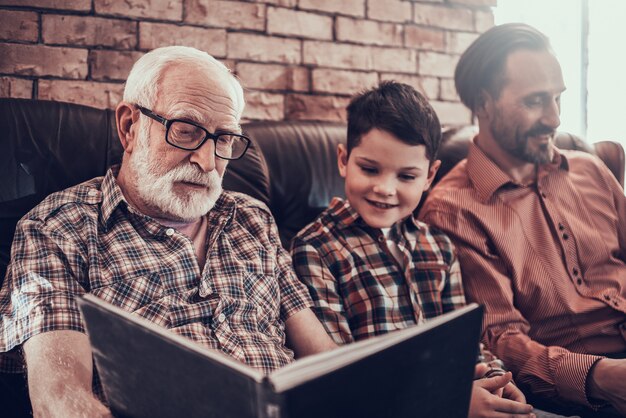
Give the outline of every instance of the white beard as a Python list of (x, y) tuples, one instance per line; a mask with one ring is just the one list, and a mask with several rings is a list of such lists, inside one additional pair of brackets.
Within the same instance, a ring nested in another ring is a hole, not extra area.
[[(203, 172), (191, 164), (180, 165), (165, 172), (158, 162), (157, 158), (153, 157), (148, 144), (149, 124), (143, 124), (139, 130), (138, 145), (130, 156), (129, 164), (136, 177), (137, 190), (138, 196), (145, 204), (162, 212), (163, 217), (178, 221), (193, 221), (208, 213), (214, 206), (222, 192), (222, 177), (214, 170), (207, 173)], [(174, 182), (184, 181), (199, 184), (206, 185), (206, 189), (198, 192), (176, 193), (173, 189)]]

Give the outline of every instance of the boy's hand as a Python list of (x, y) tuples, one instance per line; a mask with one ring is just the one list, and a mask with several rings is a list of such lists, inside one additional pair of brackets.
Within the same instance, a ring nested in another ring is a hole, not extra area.
[[(469, 418), (480, 418), (487, 417), (500, 418), (513, 417), (520, 418), (524, 417), (531, 418), (535, 417), (532, 406), (522, 402), (525, 401), (522, 393), (510, 383), (512, 379), (512, 374), (508, 372), (503, 375), (484, 379), (475, 380), (473, 384), (471, 397), (470, 408), (468, 415)], [(503, 392), (504, 397), (497, 396), (497, 392)]]

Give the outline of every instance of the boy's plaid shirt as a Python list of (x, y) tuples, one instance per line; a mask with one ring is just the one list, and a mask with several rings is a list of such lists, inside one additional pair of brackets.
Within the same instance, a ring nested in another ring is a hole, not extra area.
[[(86, 332), (74, 298), (87, 292), (171, 330), (208, 348), (217, 349), (240, 361), (268, 373), (293, 361), (293, 352), (285, 347), (284, 321), (293, 314), (312, 305), (307, 289), (294, 275), (288, 253), (282, 248), (273, 218), (265, 205), (243, 194), (224, 192), (208, 215), (207, 256), (205, 267), (201, 272), (189, 238), (133, 210), (126, 202), (115, 180), (116, 169), (106, 175), (49, 196), (19, 222), (12, 248), (12, 259), (0, 296), (0, 353), (13, 349), (34, 335), (53, 330), (71, 330)], [(19, 371), (22, 365), (18, 359), (0, 355), (0, 370)]]
[(348, 202), (335, 198), (327, 209), (316, 220), (297, 235), (292, 244), (292, 259), (297, 275), (308, 287), (314, 302), (316, 313), (335, 342), (344, 344), (410, 326), (419, 322), (424, 318), (431, 318), (465, 305), (459, 264), (452, 244), (446, 235), (410, 217), (394, 225), (390, 233), (403, 255), (402, 268), (387, 247), (386, 239), (381, 230), (368, 227)]

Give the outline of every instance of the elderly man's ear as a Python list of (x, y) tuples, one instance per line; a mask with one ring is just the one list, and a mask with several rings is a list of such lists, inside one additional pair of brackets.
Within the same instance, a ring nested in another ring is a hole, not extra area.
[(139, 121), (140, 113), (135, 106), (127, 102), (123, 101), (116, 107), (115, 113), (116, 123), (119, 139), (126, 153), (132, 153), (132, 151), (138, 135)]

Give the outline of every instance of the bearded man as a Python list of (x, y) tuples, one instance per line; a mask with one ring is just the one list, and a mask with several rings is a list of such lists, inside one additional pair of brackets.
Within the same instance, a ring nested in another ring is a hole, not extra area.
[[(335, 347), (312, 311), (307, 289), (294, 276), (289, 255), (282, 249), (274, 221), (267, 207), (244, 194), (222, 191), (221, 183), (228, 161), (242, 157), (250, 142), (242, 133), (239, 123), (244, 107), (243, 89), (226, 67), (208, 54), (188, 47), (165, 47), (149, 52), (137, 61), (128, 77), (122, 102), (116, 108), (117, 131), (125, 152), (120, 166), (111, 168), (106, 175), (51, 195), (29, 213), (18, 224), (12, 248), (12, 257), (0, 296), (0, 353), (23, 350), (32, 405), (36, 416), (108, 416), (93, 367), (91, 348), (74, 298), (89, 293), (208, 347), (222, 352), (266, 373), (290, 363), (294, 358)], [(18, 368), (16, 360), (0, 355), (0, 366)]]
[[(421, 219), (448, 234), (457, 248), (466, 294), (469, 300), (486, 305), (482, 340), (513, 372), (517, 383), (525, 387), (530, 402), (545, 409), (559, 410), (562, 406), (578, 405), (581, 409), (560, 409), (561, 413), (599, 414), (626, 413), (626, 360), (619, 359), (626, 355), (626, 198), (618, 182), (600, 160), (588, 153), (559, 150), (553, 145), (555, 132), (560, 123), (560, 99), (565, 88), (560, 66), (545, 35), (528, 25), (508, 24), (494, 27), (477, 38), (461, 56), (455, 72), (456, 87), (462, 102), (477, 116), (479, 131), (471, 145), (467, 159), (458, 164), (432, 191), (420, 213)], [(614, 409), (603, 409), (609, 403)]]

